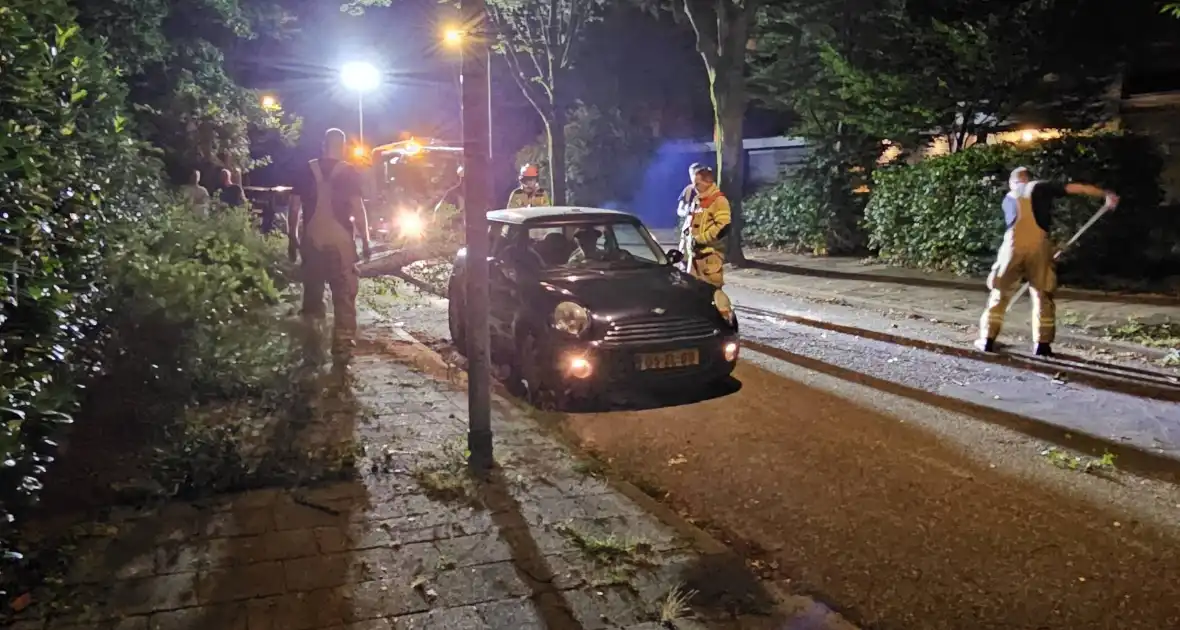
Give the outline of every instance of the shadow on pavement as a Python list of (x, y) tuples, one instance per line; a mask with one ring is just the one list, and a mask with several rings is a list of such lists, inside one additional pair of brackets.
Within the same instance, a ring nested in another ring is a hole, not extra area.
[(656, 391), (646, 391), (638, 390), (613, 392), (597, 400), (587, 402), (563, 411), (570, 414), (589, 413), (599, 413), (609, 411), (639, 411), (690, 405), (734, 395), (742, 389), (742, 383), (734, 377), (727, 377), (723, 381), (705, 386), (686, 387)]
[(501, 537), (511, 550), (513, 565), (518, 575), (532, 593), (531, 598), (548, 630), (583, 630), (582, 624), (578, 621), (565, 598), (555, 585), (555, 576), (538, 545), (531, 535), (528, 522), (524, 516), (520, 505), (510, 492), (501, 470), (497, 468), (485, 478), (480, 486), (481, 500), (492, 515), (493, 522), (497, 525)]

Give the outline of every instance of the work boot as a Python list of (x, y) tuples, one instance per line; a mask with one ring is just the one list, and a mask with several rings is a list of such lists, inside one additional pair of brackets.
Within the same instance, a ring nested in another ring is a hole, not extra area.
[(1034, 350), (1034, 355), (1039, 356), (1049, 357), (1053, 356), (1053, 352), (1051, 348), (1051, 344), (1047, 343), (1037, 343)]
[(995, 352), (995, 339), (992, 339), (977, 339), (974, 343), (974, 345), (979, 351), (989, 353)]

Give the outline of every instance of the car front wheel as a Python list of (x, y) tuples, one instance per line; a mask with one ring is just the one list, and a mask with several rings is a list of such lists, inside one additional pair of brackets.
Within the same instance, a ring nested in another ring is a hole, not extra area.
[(467, 357), (467, 342), (465, 326), (465, 311), (461, 294), (454, 286), (454, 279), (452, 279), (448, 292), (448, 323), (451, 339), (458, 353), (462, 356)]

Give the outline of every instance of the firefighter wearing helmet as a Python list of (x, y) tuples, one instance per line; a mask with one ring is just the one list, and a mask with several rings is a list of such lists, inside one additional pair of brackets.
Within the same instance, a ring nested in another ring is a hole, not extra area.
[(508, 209), (539, 206), (548, 206), (550, 203), (545, 190), (539, 186), (539, 169), (534, 164), (526, 164), (521, 167), (519, 178), (520, 186), (511, 192), (507, 205)]
[(694, 186), (696, 190), (696, 209), (686, 217), (686, 240), (691, 249), (686, 255), (690, 274), (720, 289), (724, 283), (723, 267), (724, 263), (723, 244), (729, 233), (731, 224), (731, 209), (728, 201), (717, 185), (714, 171), (707, 167), (701, 167), (694, 172)]

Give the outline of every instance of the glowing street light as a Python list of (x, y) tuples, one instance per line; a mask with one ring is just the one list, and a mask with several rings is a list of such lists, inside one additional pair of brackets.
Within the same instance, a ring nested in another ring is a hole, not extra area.
[(346, 88), (356, 92), (358, 96), (359, 136), (360, 143), (364, 145), (363, 126), (363, 98), (365, 93), (375, 90), (381, 84), (381, 72), (370, 63), (357, 61), (345, 64), (341, 69), (341, 81)]
[(444, 33), (444, 42), (449, 45), (456, 46), (460, 44), (465, 37), (465, 33), (461, 30), (451, 28), (453, 29), (447, 29)]
[(278, 107), (278, 101), (274, 96), (270, 95), (264, 95), (261, 99), (261, 104), (264, 109), (274, 109)]
[(353, 148), (353, 153), (354, 157), (359, 159), (365, 157), (366, 153), (365, 147), (363, 145), (359, 145)]

